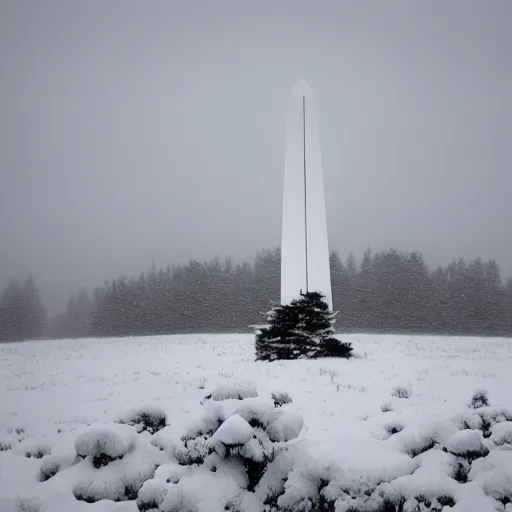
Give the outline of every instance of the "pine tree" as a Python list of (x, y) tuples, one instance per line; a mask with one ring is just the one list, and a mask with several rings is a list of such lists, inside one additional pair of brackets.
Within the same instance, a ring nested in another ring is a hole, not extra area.
[(24, 283), (22, 290), (24, 305), (24, 312), (25, 316), (24, 320), (23, 339), (42, 339), (44, 336), (46, 324), (46, 318), (40, 291), (37, 287), (31, 274)]
[(26, 319), (25, 306), (23, 299), (23, 294), (22, 287), (17, 279), (12, 279), (4, 291), (0, 299), (0, 341), (19, 341), (23, 340)]
[(307, 292), (298, 299), (293, 300), (290, 305), (280, 305), (270, 310), (267, 314), (268, 326), (258, 328), (256, 336), (256, 360), (267, 360), (330, 357), (349, 357), (352, 350), (351, 344), (343, 343), (333, 337), (334, 332), (333, 328), (335, 313), (331, 312), (321, 293), (317, 292)]

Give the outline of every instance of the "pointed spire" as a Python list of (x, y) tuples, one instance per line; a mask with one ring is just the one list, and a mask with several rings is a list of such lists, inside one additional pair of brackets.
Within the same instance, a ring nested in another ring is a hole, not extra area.
[(292, 89), (291, 95), (294, 96), (298, 96), (313, 97), (313, 93), (311, 89), (307, 83), (301, 78), (294, 86)]

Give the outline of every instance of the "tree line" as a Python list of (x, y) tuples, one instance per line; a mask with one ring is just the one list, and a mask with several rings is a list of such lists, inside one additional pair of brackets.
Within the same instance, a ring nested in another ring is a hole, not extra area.
[[(188, 264), (156, 269), (154, 265), (146, 272), (135, 278), (120, 277), (106, 282), (91, 295), (83, 288), (69, 298), (66, 311), (47, 322), (40, 293), (31, 276), (22, 284), (13, 279), (0, 296), (0, 341), (14, 341), (23, 339), (128, 336), (199, 332), (226, 332), (249, 331), (249, 326), (264, 322), (263, 313), (280, 301), (280, 253), (279, 249), (259, 251), (252, 265), (247, 262), (235, 264), (231, 259), (200, 262), (192, 259)], [(331, 252), (330, 261), (334, 309), (338, 311), (336, 327), (341, 332), (415, 333), (474, 335), (512, 335), (512, 278), (504, 285), (497, 261), (477, 259), (468, 261), (460, 258), (431, 272), (420, 252), (400, 252), (391, 249), (373, 254), (368, 249), (359, 265), (351, 254), (344, 263), (336, 252)]]

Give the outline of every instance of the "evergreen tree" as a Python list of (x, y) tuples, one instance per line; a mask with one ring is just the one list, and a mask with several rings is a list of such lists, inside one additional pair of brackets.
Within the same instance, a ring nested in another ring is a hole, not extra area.
[(5, 289), (0, 300), (0, 341), (20, 341), (23, 339), (26, 316), (25, 305), (23, 299), (22, 287), (17, 279), (12, 279)]
[(9, 283), (0, 298), (0, 341), (18, 341), (34, 339), (41, 339), (44, 337), (46, 325), (46, 318), (41, 296), (39, 291), (32, 276), (29, 276), (22, 286), (16, 278)]
[(267, 360), (330, 357), (350, 357), (351, 348), (350, 344), (343, 343), (333, 337), (334, 331), (333, 327), (335, 314), (329, 310), (327, 303), (323, 300), (324, 296), (317, 292), (307, 292), (298, 299), (293, 300), (290, 305), (280, 305), (269, 311), (267, 315), (268, 326), (259, 328), (256, 337), (256, 360)]
[(29, 276), (25, 282), (22, 289), (23, 301), (24, 322), (23, 331), (23, 339), (41, 339), (44, 337), (46, 325), (46, 318), (41, 295), (39, 290), (32, 276)]

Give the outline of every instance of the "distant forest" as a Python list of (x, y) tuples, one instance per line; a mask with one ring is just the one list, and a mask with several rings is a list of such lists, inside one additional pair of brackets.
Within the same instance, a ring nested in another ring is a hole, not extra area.
[[(187, 264), (158, 269), (154, 266), (137, 278), (120, 277), (107, 282), (90, 296), (84, 287), (69, 298), (66, 312), (47, 321), (40, 292), (31, 276), (23, 284), (13, 279), (0, 296), (0, 342), (30, 339), (129, 336), (200, 332), (237, 332), (250, 331), (250, 325), (263, 323), (263, 313), (280, 300), (280, 250), (262, 250), (252, 263), (234, 264), (231, 259), (203, 262), (192, 260)], [(512, 279), (503, 284), (498, 264), (493, 260), (486, 261), (458, 259), (431, 272), (419, 252), (402, 253), (395, 250), (387, 250), (373, 254), (367, 249), (359, 266), (351, 254), (345, 263), (332, 251), (330, 260), (334, 309), (338, 311), (337, 328), (340, 332), (414, 333), (472, 335), (512, 335)]]

